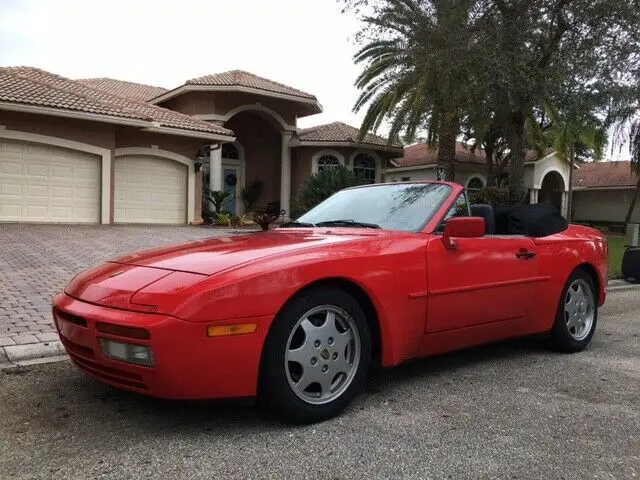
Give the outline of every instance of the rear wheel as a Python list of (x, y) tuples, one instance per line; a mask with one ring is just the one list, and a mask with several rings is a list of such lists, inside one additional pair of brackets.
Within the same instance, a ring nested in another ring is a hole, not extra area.
[(556, 350), (567, 352), (575, 352), (584, 349), (591, 340), (596, 327), (598, 310), (596, 298), (596, 288), (592, 277), (583, 270), (577, 270), (572, 273), (565, 286), (559, 303), (555, 322), (551, 334), (551, 344)]
[(262, 359), (260, 393), (267, 405), (277, 414), (285, 419), (299, 423), (307, 423), (325, 420), (337, 414), (350, 403), (362, 386), (370, 363), (371, 347), (371, 336), (365, 316), (357, 301), (344, 291), (336, 288), (321, 287), (304, 293), (292, 300), (277, 317), (269, 334)]

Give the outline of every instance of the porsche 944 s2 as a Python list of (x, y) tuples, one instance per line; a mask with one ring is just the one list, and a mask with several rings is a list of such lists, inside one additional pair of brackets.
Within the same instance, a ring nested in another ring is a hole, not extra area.
[(493, 210), (489, 205), (469, 205), (463, 187), (452, 182), (375, 184), (342, 190), (296, 220), (270, 231), (219, 237), (142, 252), (116, 259), (79, 274), (53, 301), (54, 319), (62, 341), (73, 362), (89, 376), (113, 386), (159, 397), (189, 399), (257, 396), (278, 414), (297, 423), (325, 420), (344, 409), (359, 391), (373, 362), (388, 368), (408, 360), (516, 336), (547, 333), (552, 347), (565, 352), (579, 351), (589, 343), (596, 325), (598, 307), (605, 301), (608, 255), (606, 239), (596, 230), (566, 223), (550, 206), (536, 205)]

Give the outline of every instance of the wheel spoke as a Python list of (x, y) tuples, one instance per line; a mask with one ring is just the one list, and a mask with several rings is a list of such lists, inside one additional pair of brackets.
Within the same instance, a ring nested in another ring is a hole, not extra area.
[(339, 354), (338, 358), (331, 362), (331, 367), (333, 372), (333, 376), (339, 373), (343, 373), (348, 374), (352, 366), (347, 359), (344, 353)]
[(565, 311), (569, 316), (570, 320), (572, 318), (574, 313), (575, 313), (576, 307), (576, 299), (574, 294), (570, 294), (568, 302), (565, 303)]
[(318, 382), (321, 388), (321, 396), (325, 397), (331, 393), (330, 389), (331, 387), (331, 383), (333, 376), (331, 373), (327, 372), (325, 373), (321, 373), (320, 378)]

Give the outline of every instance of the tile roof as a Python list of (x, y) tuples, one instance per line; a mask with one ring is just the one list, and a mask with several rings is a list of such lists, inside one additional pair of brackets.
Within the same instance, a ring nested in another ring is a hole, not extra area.
[(620, 187), (626, 186), (631, 187), (635, 186), (640, 178), (637, 173), (632, 170), (630, 161), (609, 161), (604, 162), (594, 162), (581, 164), (579, 169), (574, 170), (573, 181), (574, 188), (597, 188)]
[(61, 110), (81, 112), (118, 118), (139, 120), (149, 122), (149, 127), (164, 127), (221, 135), (233, 135), (233, 132), (215, 124), (202, 121), (180, 113), (152, 105), (145, 102), (124, 97), (88, 86), (82, 83), (32, 67), (0, 67), (0, 102), (4, 102), (52, 108)]
[(300, 142), (341, 142), (356, 143), (384, 147), (394, 147), (401, 149), (402, 145), (398, 143), (391, 144), (390, 146), (387, 139), (377, 135), (367, 134), (364, 139), (359, 140), (359, 129), (341, 122), (335, 122), (327, 124), (321, 125), (299, 130), (297, 135)]
[(165, 88), (148, 85), (102, 77), (103, 78), (94, 78), (80, 79), (76, 80), (82, 84), (114, 94), (136, 100), (147, 101), (169, 91)]
[[(422, 166), (435, 165), (437, 162), (437, 156), (438, 152), (437, 148), (431, 148), (425, 143), (418, 143), (404, 148), (404, 156), (395, 160), (400, 167)], [(456, 162), (486, 165), (486, 156), (483, 149), (477, 148), (472, 152), (471, 147), (465, 143), (456, 142)], [(538, 158), (538, 154), (533, 150), (528, 150), (526, 156), (525, 161), (534, 161)]]
[(274, 81), (270, 80), (242, 70), (234, 70), (230, 71), (198, 77), (187, 81), (185, 85), (226, 86), (235, 86), (253, 88), (269, 92), (294, 96), (309, 99), (316, 100), (316, 96)]

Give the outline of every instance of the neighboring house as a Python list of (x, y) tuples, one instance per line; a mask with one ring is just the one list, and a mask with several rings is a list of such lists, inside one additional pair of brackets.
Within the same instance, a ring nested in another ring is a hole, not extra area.
[[(580, 165), (580, 170), (575, 172), (573, 180), (573, 216), (576, 221), (595, 223), (623, 223), (627, 214), (638, 180), (638, 175), (631, 170), (630, 161), (618, 161), (616, 162), (598, 162)], [(636, 203), (631, 222), (640, 223), (640, 198)]]
[(202, 221), (203, 178), (207, 178), (212, 190), (228, 190), (232, 195), (226, 209), (239, 214), (244, 211), (240, 193), (245, 183), (256, 178), (266, 183), (260, 204), (275, 203), (288, 214), (302, 182), (313, 172), (341, 164), (357, 170), (372, 182), (380, 180), (391, 159), (402, 155), (401, 145), (388, 146), (384, 138), (370, 135), (358, 142), (358, 128), (335, 122), (302, 130), (297, 127), (297, 119), (323, 111), (315, 96), (241, 70), (195, 78), (172, 90), (105, 78), (73, 80), (30, 67), (0, 68), (0, 221), (95, 223), (198, 223)]
[[(629, 206), (637, 180), (630, 168), (629, 162), (596, 162), (574, 166), (572, 220), (587, 222), (623, 222)], [(560, 160), (552, 150), (540, 158), (534, 151), (528, 151), (525, 163), (525, 186), (529, 191), (529, 199), (531, 203), (545, 202), (553, 204), (563, 215), (567, 215), (570, 166), (568, 162)], [(437, 151), (422, 143), (404, 148), (404, 156), (393, 161), (397, 166), (386, 169), (385, 177), (388, 182), (423, 180), (436, 180)], [(458, 143), (456, 147), (456, 166), (455, 181), (465, 186), (471, 193), (485, 187), (487, 166), (486, 157), (482, 149), (471, 150), (466, 144)], [(636, 206), (633, 221), (640, 221), (640, 206)]]

